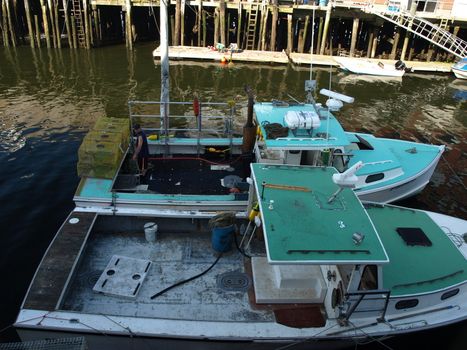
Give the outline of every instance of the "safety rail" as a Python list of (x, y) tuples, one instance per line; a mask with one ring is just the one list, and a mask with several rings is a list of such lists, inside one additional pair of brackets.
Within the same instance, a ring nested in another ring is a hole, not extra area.
[[(132, 129), (136, 119), (146, 131), (158, 131), (160, 140), (163, 138), (164, 143), (168, 147), (172, 134), (179, 132), (189, 133), (188, 135), (177, 135), (176, 138), (196, 138), (199, 152), (200, 142), (203, 134), (212, 134), (208, 137), (204, 136), (206, 138), (213, 138), (226, 137), (229, 141), (230, 149), (232, 149), (234, 132), (233, 127), (233, 119), (235, 112), (235, 104), (231, 103), (213, 102), (197, 102), (196, 107), (194, 102), (169, 102), (167, 106), (177, 109), (176, 113), (168, 116), (168, 122), (166, 126), (164, 123), (164, 117), (160, 113), (160, 106), (165, 103), (158, 101), (128, 101), (130, 124)], [(171, 120), (181, 120), (188, 121), (188, 125), (190, 119), (195, 119), (196, 127), (173, 127), (170, 123)], [(221, 120), (223, 125), (217, 128), (211, 126), (203, 127), (203, 122), (212, 120)], [(228, 108), (227, 114), (202, 115), (207, 111), (220, 113), (218, 110), (223, 108)], [(159, 113), (148, 113), (140, 110), (152, 107), (159, 107)], [(145, 119), (156, 120), (158, 127), (150, 122), (144, 122)], [(186, 114), (191, 110), (192, 114)], [(195, 137), (191, 133), (196, 133)], [(216, 137), (211, 135), (216, 133)]]
[[(380, 290), (367, 290), (348, 292), (345, 295), (346, 299), (345, 303), (347, 307), (343, 305), (340, 311), (339, 321), (345, 324), (350, 318), (354, 312), (374, 312), (379, 311), (381, 312), (380, 317), (377, 318), (377, 322), (384, 322), (391, 291), (386, 289), (382, 289)], [(384, 301), (384, 305), (382, 308), (359, 310), (357, 310), (358, 307), (364, 299), (367, 301)], [(351, 297), (359, 297), (353, 300)], [(376, 295), (377, 297), (370, 298)]]

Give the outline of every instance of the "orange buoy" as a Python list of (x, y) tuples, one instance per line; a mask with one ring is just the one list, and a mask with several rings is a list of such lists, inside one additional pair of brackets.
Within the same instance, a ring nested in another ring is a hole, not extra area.
[(227, 60), (225, 56), (224, 55), (221, 59), (221, 63), (223, 64), (227, 63)]

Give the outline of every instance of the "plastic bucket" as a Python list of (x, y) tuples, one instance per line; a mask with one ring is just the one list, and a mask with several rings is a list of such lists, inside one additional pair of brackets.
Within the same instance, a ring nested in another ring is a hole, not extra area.
[(328, 0), (319, 0), (319, 6), (327, 6)]
[(218, 252), (226, 252), (231, 250), (232, 240), (233, 242), (233, 236), (235, 229), (233, 225), (223, 227), (216, 227), (212, 229), (212, 248)]
[(156, 223), (152, 222), (149, 222), (144, 225), (144, 227), (145, 237), (148, 242), (155, 242), (156, 240), (158, 227)]

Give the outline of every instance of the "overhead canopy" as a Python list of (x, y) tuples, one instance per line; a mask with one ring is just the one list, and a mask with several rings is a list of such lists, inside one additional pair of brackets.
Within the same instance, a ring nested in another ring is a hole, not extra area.
[[(389, 262), (388, 257), (372, 222), (357, 197), (351, 189), (345, 189), (329, 204), (328, 200), (339, 188), (332, 182), (332, 175), (337, 172), (334, 168), (303, 167), (280, 165), (252, 164), (252, 174), (258, 195), (266, 244), (268, 260), (273, 264), (363, 264), (370, 263), (377, 264)], [(354, 242), (354, 238), (365, 236), (359, 245)]]

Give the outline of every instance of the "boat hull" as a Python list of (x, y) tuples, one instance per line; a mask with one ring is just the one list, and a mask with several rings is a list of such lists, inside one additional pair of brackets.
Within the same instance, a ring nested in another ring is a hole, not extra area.
[(432, 162), (429, 167), (425, 168), (423, 172), (418, 174), (414, 177), (383, 187), (370, 190), (358, 189), (354, 191), (362, 201), (385, 203), (389, 203), (405, 199), (418, 194), (424, 189), (429, 182), (436, 168), (442, 153), (441, 151), (438, 156)]
[(456, 78), (463, 79), (467, 79), (467, 71), (459, 69), (457, 69), (453, 67), (452, 70)]
[(405, 70), (398, 70), (391, 66), (387, 64), (382, 63), (364, 59), (359, 59), (343, 57), (336, 57), (335, 60), (341, 67), (343, 69), (353, 73), (359, 74), (380, 76), (393, 77), (401, 77), (405, 74)]

